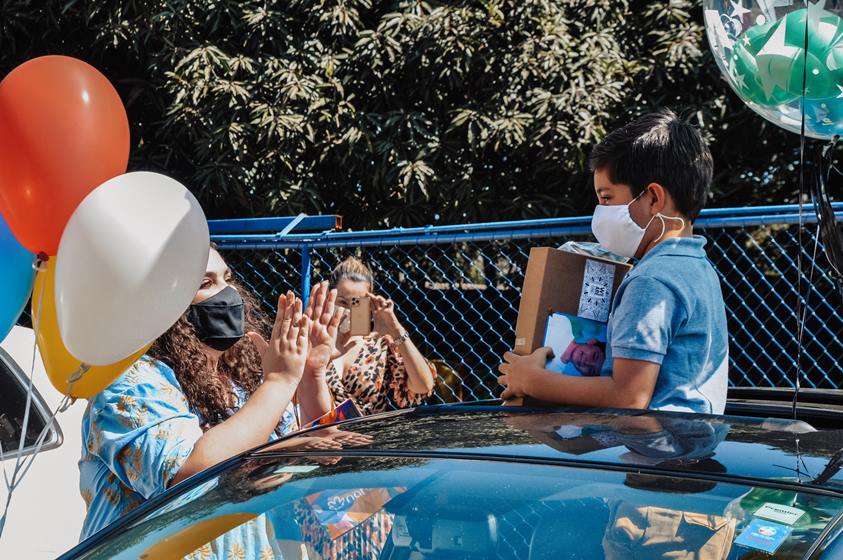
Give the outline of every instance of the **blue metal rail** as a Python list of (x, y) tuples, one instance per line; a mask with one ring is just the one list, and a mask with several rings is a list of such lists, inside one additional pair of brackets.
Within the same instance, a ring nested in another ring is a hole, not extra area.
[[(246, 234), (263, 232), (265, 237), (266, 232), (281, 232), (296, 220), (296, 217), (271, 217), (267, 218), (232, 219), (224, 220), (208, 220), (209, 229), (212, 236), (218, 236), (228, 234)], [(319, 216), (306, 216), (299, 222), (295, 224), (295, 231), (324, 231), (342, 228), (342, 220), (340, 216), (330, 215), (321, 215)]]
[[(313, 248), (358, 246), (367, 247), (390, 245), (414, 245), (448, 243), (464, 241), (486, 241), (503, 238), (512, 239), (526, 239), (570, 235), (584, 235), (590, 233), (590, 216), (435, 226), (359, 231), (322, 231), (318, 233), (292, 233), (282, 236), (262, 234), (221, 234), (234, 232), (234, 228), (222, 225), (215, 225), (212, 240), (221, 246), (231, 249), (295, 249), (306, 245)], [(785, 205), (738, 208), (711, 209), (703, 211), (695, 226), (699, 230), (715, 228), (750, 227), (778, 224), (800, 224), (799, 205)], [(806, 203), (801, 220), (802, 224), (814, 224), (817, 220), (812, 205)], [(843, 220), (843, 203), (834, 203), (837, 218)], [(291, 218), (275, 218), (270, 220), (285, 220), (287, 224)], [(331, 216), (314, 218), (335, 218)]]

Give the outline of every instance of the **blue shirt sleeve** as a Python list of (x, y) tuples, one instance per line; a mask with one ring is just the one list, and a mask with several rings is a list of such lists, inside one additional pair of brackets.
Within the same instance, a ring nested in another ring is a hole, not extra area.
[(189, 456), (202, 433), (198, 417), (192, 412), (170, 369), (160, 362), (142, 359), (113, 384), (94, 398), (89, 408), (92, 436), (89, 450), (100, 458), (121, 482), (148, 499), (164, 491)]
[(662, 282), (646, 275), (631, 279), (621, 296), (612, 318), (611, 349), (613, 358), (624, 358), (645, 361), (661, 365), (665, 355), (679, 326), (687, 320), (687, 312), (674, 291)]

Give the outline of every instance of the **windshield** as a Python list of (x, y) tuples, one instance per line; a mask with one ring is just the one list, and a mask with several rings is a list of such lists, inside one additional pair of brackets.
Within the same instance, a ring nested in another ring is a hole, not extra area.
[(761, 558), (801, 558), (843, 508), (840, 499), (824, 495), (714, 482), (701, 478), (677, 478), (631, 471), (594, 469), (500, 461), (371, 456), (353, 457), (263, 457), (257, 456), (180, 495), (82, 557), (87, 558), (156, 558), (316, 559), (339, 558), (426, 559), (661, 558), (738, 559)]

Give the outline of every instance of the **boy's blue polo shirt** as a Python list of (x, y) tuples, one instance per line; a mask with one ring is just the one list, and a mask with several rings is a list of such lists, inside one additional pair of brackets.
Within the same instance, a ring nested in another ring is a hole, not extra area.
[(611, 375), (613, 358), (624, 358), (659, 363), (661, 368), (650, 405), (651, 409), (686, 411), (719, 414), (724, 412), (728, 379), (728, 337), (725, 307), (718, 278), (704, 251), (706, 240), (699, 235), (688, 238), (675, 238), (660, 242), (630, 271), (618, 288), (609, 319), (607, 353), (602, 375)]

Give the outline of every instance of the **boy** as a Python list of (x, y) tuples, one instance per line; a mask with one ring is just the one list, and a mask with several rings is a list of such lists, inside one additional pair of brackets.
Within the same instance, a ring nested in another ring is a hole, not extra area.
[(615, 253), (640, 260), (619, 286), (609, 320), (606, 358), (599, 377), (566, 376), (543, 369), (551, 351), (544, 347), (525, 357), (506, 352), (498, 382), (506, 386), (501, 398), (508, 399), (527, 396), (558, 404), (620, 408), (646, 408), (723, 414), (728, 380), (728, 339), (725, 311), (719, 281), (704, 252), (705, 239), (692, 233), (693, 223), (703, 207), (709, 191), (713, 169), (712, 157), (699, 132), (667, 109), (640, 118), (608, 135), (592, 152), (590, 160), (598, 202), (591, 228), (601, 246)]

